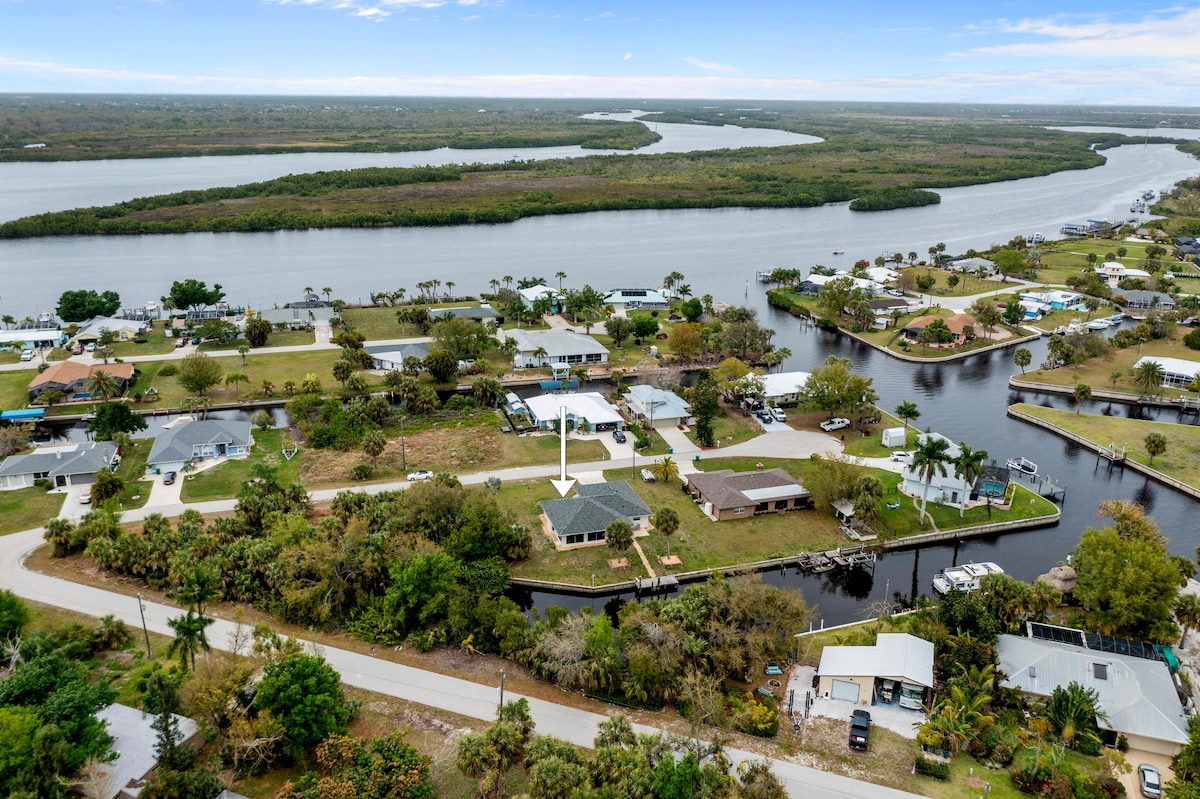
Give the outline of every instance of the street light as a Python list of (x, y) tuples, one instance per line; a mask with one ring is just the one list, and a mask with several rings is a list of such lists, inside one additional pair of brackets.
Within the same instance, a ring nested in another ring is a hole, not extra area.
[(139, 606), (139, 610), (146, 642), (147, 654), (148, 660), (153, 658), (149, 636), (144, 614), (143, 597), (140, 591), (137, 595)]

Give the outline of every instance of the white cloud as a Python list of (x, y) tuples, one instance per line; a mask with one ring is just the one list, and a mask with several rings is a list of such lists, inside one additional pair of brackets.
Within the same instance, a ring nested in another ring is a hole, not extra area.
[(623, 60), (628, 61), (632, 60), (633, 58), (633, 54), (632, 52), (628, 52), (624, 55)]
[(583, 21), (586, 22), (591, 22), (602, 19), (606, 19), (614, 17), (613, 12), (609, 11), (605, 11), (590, 17), (585, 17)]
[(732, 66), (711, 62), (707, 62), (694, 57), (688, 56), (683, 59), (684, 62), (699, 69), (714, 72), (737, 72), (738, 70)]

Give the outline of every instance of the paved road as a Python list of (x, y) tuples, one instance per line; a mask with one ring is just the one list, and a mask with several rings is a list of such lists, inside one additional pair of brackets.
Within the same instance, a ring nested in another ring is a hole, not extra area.
[[(478, 719), (493, 720), (498, 702), (497, 687), (483, 685), (337, 648), (321, 647), (322, 656), (340, 672), (346, 684)], [(15, 534), (0, 539), (0, 585), (27, 599), (98, 617), (111, 614), (137, 629), (141, 624), (137, 599), (29, 571), (22, 566), (26, 558), (44, 541), (42, 528)], [(913, 799), (915, 795), (859, 781), (772, 758), (772, 769), (784, 782), (790, 796), (800, 799), (838, 799), (843, 796), (865, 799)], [(603, 715), (526, 696), (539, 733), (553, 735), (578, 745), (590, 747)], [(167, 619), (179, 615), (180, 609), (156, 603), (145, 603), (146, 627), (164, 635), (172, 635)], [(236, 624), (219, 618), (209, 629), (209, 640), (214, 649), (227, 650)], [(734, 763), (757, 758), (753, 753), (732, 749), (726, 752)], [(654, 728), (638, 726), (639, 732), (654, 732)], [(521, 695), (507, 692), (506, 699), (517, 699)]]

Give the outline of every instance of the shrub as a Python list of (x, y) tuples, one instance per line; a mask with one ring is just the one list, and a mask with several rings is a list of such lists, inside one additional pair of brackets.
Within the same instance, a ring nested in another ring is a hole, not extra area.
[(372, 476), (374, 469), (370, 464), (358, 464), (353, 467), (351, 471), (353, 479), (358, 480), (367, 480)]
[(473, 398), (467, 395), (459, 394), (455, 394), (446, 400), (443, 407), (447, 410), (454, 411), (469, 411), (475, 407), (475, 402)]
[(171, 377), (178, 374), (178, 368), (175, 364), (169, 363), (164, 365), (159, 369), (158, 374), (159, 377)]
[(919, 755), (915, 761), (915, 769), (917, 774), (944, 781), (949, 779), (950, 775), (950, 769), (949, 764), (936, 761), (929, 760)]
[(1184, 336), (1183, 342), (1188, 348), (1195, 349), (1200, 349), (1200, 327), (1191, 331)]

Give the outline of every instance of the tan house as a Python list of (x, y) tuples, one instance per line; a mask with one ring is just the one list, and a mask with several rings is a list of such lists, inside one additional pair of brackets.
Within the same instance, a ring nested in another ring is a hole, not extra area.
[(933, 687), (934, 646), (931, 642), (905, 633), (880, 633), (874, 646), (828, 646), (824, 648), (817, 672), (819, 696), (864, 704), (898, 702), (903, 709), (919, 710)]
[(686, 489), (694, 498), (700, 500), (705, 514), (717, 521), (746, 518), (765, 513), (781, 513), (810, 506), (811, 493), (786, 472), (778, 468), (757, 471), (736, 473), (729, 469), (688, 475)]
[(60, 391), (68, 401), (75, 399), (92, 399), (87, 390), (86, 385), (90, 377), (97, 372), (103, 372), (115, 381), (122, 394), (133, 378), (133, 365), (128, 363), (90, 364), (67, 360), (54, 363), (30, 381), (28, 385), (28, 392), (31, 402), (47, 392)]
[[(972, 315), (961, 313), (946, 317), (932, 315), (922, 316), (910, 322), (904, 329), (904, 336), (913, 341), (917, 341), (920, 334), (927, 326), (936, 320), (942, 320), (954, 336), (949, 346), (956, 346), (964, 343), (975, 335), (978, 324)], [(969, 326), (973, 330), (969, 337), (966, 330)]]

